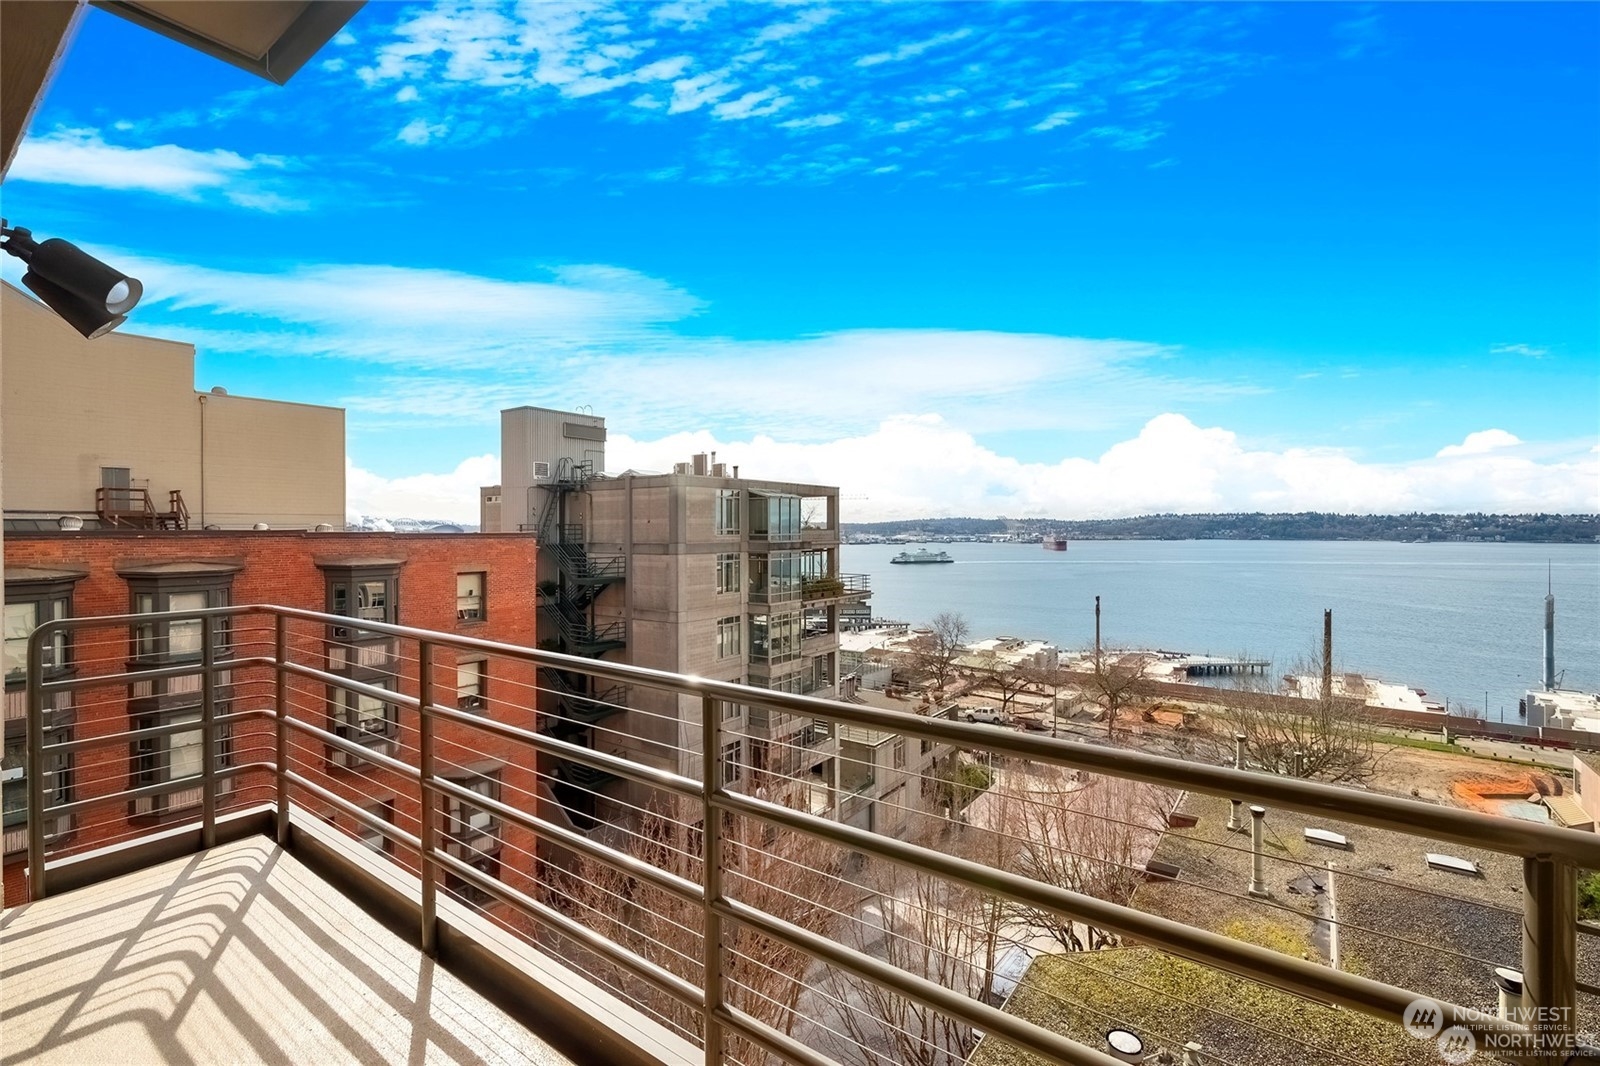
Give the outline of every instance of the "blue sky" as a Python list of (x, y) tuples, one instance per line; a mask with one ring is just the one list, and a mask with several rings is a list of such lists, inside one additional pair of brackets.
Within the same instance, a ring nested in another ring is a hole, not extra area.
[(508, 405), (590, 406), (612, 425), (611, 466), (658, 469), (707, 447), (753, 474), (840, 482), (857, 518), (922, 514), (1107, 515), (1162, 510), (1600, 510), (1600, 5), (715, 4), (519, 5), (371, 4), (285, 88), (274, 87), (91, 9), (3, 187), (11, 221), (86, 244), (145, 279), (148, 296), (127, 328), (195, 342), (200, 387), (347, 407), (351, 509), (365, 513), (474, 518), (474, 485), (497, 477), (498, 409)]

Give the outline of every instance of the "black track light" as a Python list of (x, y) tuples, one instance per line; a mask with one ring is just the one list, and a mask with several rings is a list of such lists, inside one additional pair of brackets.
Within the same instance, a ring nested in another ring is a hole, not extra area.
[(120, 325), (142, 296), (142, 284), (89, 255), (71, 243), (57, 238), (37, 242), (26, 228), (7, 228), (0, 219), (0, 248), (29, 264), (21, 282), (36, 296), (85, 337), (91, 339), (101, 336)]

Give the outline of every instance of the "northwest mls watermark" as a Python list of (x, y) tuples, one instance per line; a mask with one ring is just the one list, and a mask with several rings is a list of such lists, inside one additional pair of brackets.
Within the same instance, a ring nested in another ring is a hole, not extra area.
[(1516, 1009), (1511, 1020), (1526, 1027), (1520, 1032), (1482, 1032), (1483, 1024), (1501, 1020), (1496, 1014), (1468, 1008), (1451, 1007), (1447, 1010), (1434, 1000), (1420, 998), (1409, 1003), (1403, 1014), (1403, 1026), (1413, 1038), (1435, 1042), (1440, 1059), (1451, 1066), (1460, 1066), (1471, 1061), (1479, 1051), (1515, 1059), (1537, 1056), (1555, 1057), (1555, 1061), (1595, 1062), (1584, 1053), (1590, 1050), (1580, 1044), (1573, 1033), (1571, 1007)]

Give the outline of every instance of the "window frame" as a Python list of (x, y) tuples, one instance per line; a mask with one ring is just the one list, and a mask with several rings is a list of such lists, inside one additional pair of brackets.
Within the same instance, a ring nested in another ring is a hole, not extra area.
[(719, 595), (731, 593), (738, 594), (742, 591), (743, 556), (741, 552), (721, 552), (716, 555), (716, 591)]
[(743, 653), (743, 621), (741, 616), (733, 615), (720, 618), (716, 621), (715, 640), (716, 657), (719, 661), (741, 657)]
[[(130, 673), (192, 663), (196, 667), (192, 674), (130, 681), (127, 691), (130, 726), (137, 731), (192, 723), (193, 728), (134, 738), (129, 743), (129, 779), (131, 788), (192, 782), (185, 787), (169, 788), (157, 794), (129, 799), (129, 818), (152, 819), (188, 815), (201, 806), (206, 754), (202, 729), (204, 681), (201, 668), (207, 619), (174, 622), (165, 616), (175, 610), (204, 610), (230, 606), (236, 567), (207, 565), (205, 569), (156, 573), (125, 573), (132, 613), (157, 615), (148, 622), (135, 622), (129, 625)], [(212, 618), (213, 663), (221, 666), (231, 657), (231, 619)], [(214, 680), (215, 716), (221, 718), (231, 711), (231, 672), (219, 670)], [(233, 763), (232, 727), (226, 723), (216, 725), (216, 771)], [(174, 774), (175, 760), (192, 746), (198, 748), (198, 761), (192, 773)], [(173, 637), (177, 626), (194, 627), (200, 638), (174, 652)], [(203, 606), (173, 606), (173, 597), (202, 596)], [(231, 789), (232, 779), (218, 776), (216, 785), (219, 797)]]
[(739, 535), (742, 531), (742, 492), (738, 489), (716, 489), (714, 522), (716, 535), (721, 536)]
[[(489, 676), (487, 659), (459, 660), (456, 667), (457, 679), (456, 686), (457, 708), (461, 710), (488, 710), (488, 686)], [(472, 692), (464, 692), (462, 682), (463, 671), (469, 668), (475, 668), (472, 672), (475, 676), (476, 683)]]
[[(487, 570), (482, 570), (456, 572), (457, 590), (456, 594), (458, 623), (478, 623), (487, 620)], [(475, 595), (470, 592), (463, 594), (462, 589), (463, 579), (475, 579), (477, 587)], [(467, 601), (476, 599), (475, 606), (463, 606)]]

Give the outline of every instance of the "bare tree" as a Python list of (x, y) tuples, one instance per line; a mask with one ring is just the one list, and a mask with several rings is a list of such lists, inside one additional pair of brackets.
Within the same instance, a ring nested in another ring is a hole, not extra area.
[[(848, 925), (841, 940), (898, 968), (974, 998), (982, 998), (993, 984), (997, 961), (1007, 928), (1015, 921), (1019, 909), (1006, 899), (919, 870), (909, 874), (884, 862), (870, 866), (864, 876), (877, 893), (860, 921)], [(850, 1060), (885, 1066), (954, 1066), (966, 1060), (976, 1043), (970, 1026), (872, 982), (826, 967), (820, 980), (830, 1024), (847, 1038), (848, 1045), (837, 1050)], [(924, 831), (934, 845), (1004, 869), (1015, 864), (1016, 836), (1001, 826), (950, 828), (928, 822)], [(1010, 817), (1009, 807), (990, 812), (989, 818), (1004, 820)]]
[(1086, 695), (1100, 706), (1105, 716), (1108, 738), (1115, 742), (1120, 713), (1131, 701), (1139, 684), (1143, 679), (1149, 656), (1139, 653), (1118, 653), (1108, 652), (1097, 646), (1090, 658), (1090, 672), (1083, 680)]
[(996, 658), (989, 663), (973, 672), (981, 689), (999, 696), (1001, 713), (1009, 713), (1017, 696), (1037, 686), (1035, 674), (1029, 669)]
[(1291, 695), (1276, 688), (1267, 678), (1244, 674), (1236, 679), (1237, 695), (1227, 701), (1218, 717), (1225, 731), (1218, 739), (1224, 750), (1216, 754), (1231, 761), (1235, 735), (1244, 735), (1246, 761), (1251, 768), (1274, 774), (1296, 774), (1332, 782), (1361, 782), (1373, 776), (1379, 757), (1379, 720), (1375, 711), (1360, 700), (1335, 696), (1315, 677), (1320, 669), (1301, 659), (1291, 670), (1291, 676), (1313, 678), (1309, 696)]
[[(840, 915), (855, 911), (862, 893), (841, 877), (842, 854), (819, 840), (739, 816), (728, 817), (723, 833), (725, 869), (723, 886), (727, 894), (775, 917), (813, 931), (831, 935)], [(700, 906), (597, 860), (580, 856), (560, 882), (564, 892), (559, 901), (577, 920), (642, 957), (698, 985), (701, 979), (703, 913)], [(726, 991), (731, 1004), (785, 1033), (793, 1031), (810, 956), (738, 923), (724, 923)], [(646, 815), (618, 849), (655, 867), (699, 883), (703, 875), (701, 827), (665, 810)], [(591, 972), (682, 1031), (700, 1033), (702, 1015), (604, 959), (585, 959)], [(727, 1053), (748, 1064), (769, 1062), (766, 1052), (742, 1039), (729, 1036)]]
[(933, 679), (935, 688), (942, 691), (954, 672), (956, 660), (962, 655), (970, 633), (970, 626), (961, 614), (953, 612), (941, 612), (933, 618), (925, 632), (919, 633), (910, 646), (912, 664), (920, 673)]
[[(1125, 905), (1144, 878), (1144, 868), (1161, 837), (1167, 813), (1177, 795), (1171, 789), (1105, 776), (1084, 777), (1058, 767), (1035, 768), (1024, 784), (1013, 779), (1002, 782), (996, 791), (1013, 791), (1012, 806), (1020, 840), (1016, 861), (1017, 871), (1041, 883)], [(1025, 919), (1052, 935), (1065, 951), (1094, 950), (1119, 943), (1116, 933), (1070, 921), (1053, 911), (1029, 909)]]

